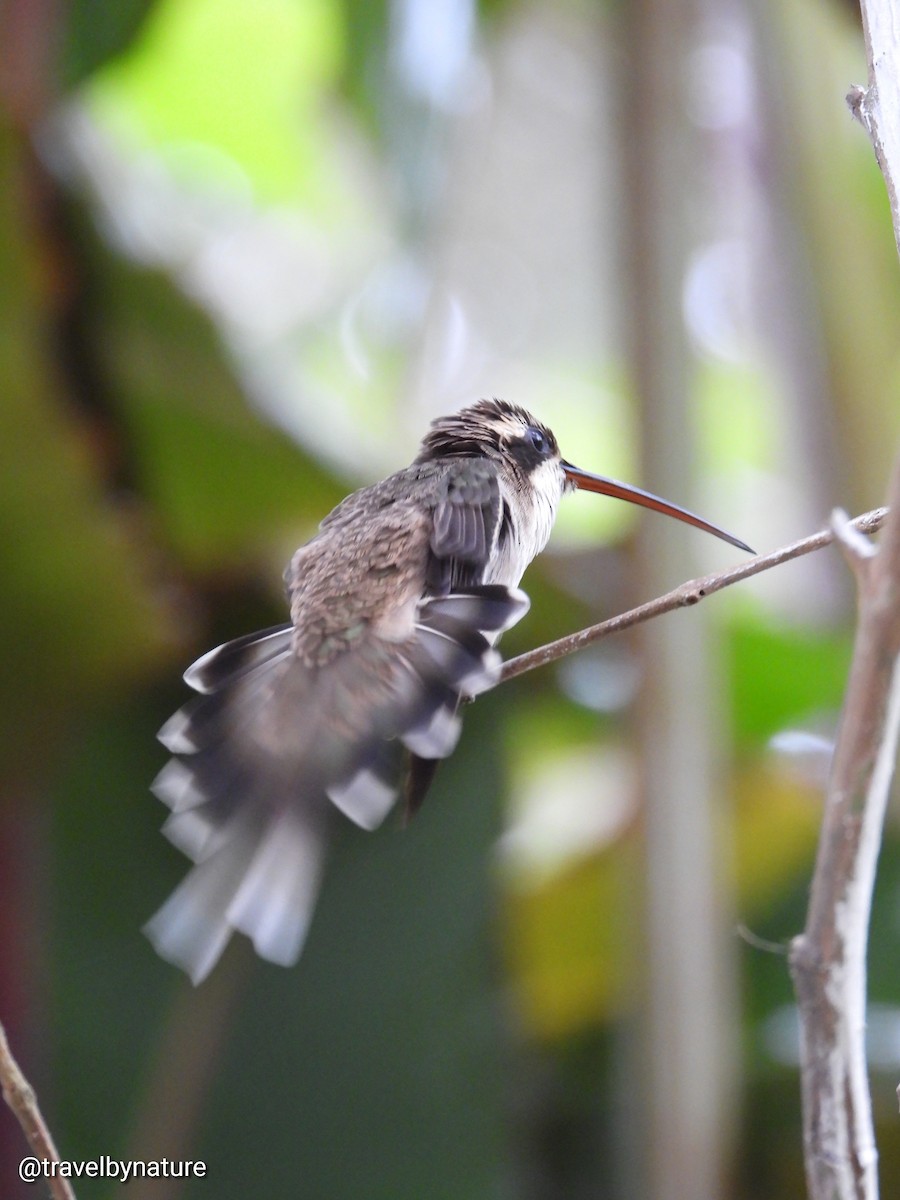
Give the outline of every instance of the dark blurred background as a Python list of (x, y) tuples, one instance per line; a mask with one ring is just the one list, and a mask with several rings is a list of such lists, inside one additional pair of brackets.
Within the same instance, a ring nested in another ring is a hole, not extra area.
[[(688, 503), (765, 551), (820, 528), (835, 504), (857, 512), (881, 504), (900, 423), (900, 281), (881, 175), (842, 98), (866, 73), (856, 5), (829, 0), (620, 0), (6, 0), (0, 7), (0, 595), (0, 1019), (40, 1096), (64, 1158), (205, 1158), (205, 1180), (131, 1182), (128, 1196), (401, 1200), (697, 1200), (795, 1197), (803, 1192), (795, 1014), (784, 949), (803, 923), (825, 772), (849, 658), (854, 596), (836, 552), (803, 559), (479, 699), (425, 809), (407, 831), (393, 819), (373, 837), (342, 827), (306, 953), (293, 971), (258, 963), (241, 940), (199, 989), (155, 956), (139, 929), (188, 867), (158, 832), (165, 812), (147, 788), (165, 758), (154, 732), (185, 696), (180, 671), (211, 644), (283, 620), (282, 565), (342, 494), (407, 463), (430, 418), (487, 394), (519, 401), (555, 429), (568, 459)], [(513, 654), (741, 558), (706, 536), (608, 500), (568, 500), (550, 548), (525, 579), (534, 607), (503, 644)], [(900, 1188), (895, 1086), (900, 1070), (900, 859), (895, 811), (881, 861), (870, 958), (872, 1083), (886, 1195)], [(25, 1143), (6, 1109), (0, 1112), (0, 1196), (32, 1195), (14, 1177)], [(88, 1200), (117, 1190), (97, 1179), (75, 1189)]]

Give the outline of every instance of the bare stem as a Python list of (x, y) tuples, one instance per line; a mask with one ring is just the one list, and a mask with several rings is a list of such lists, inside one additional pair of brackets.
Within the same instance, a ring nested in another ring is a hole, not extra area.
[[(811, 1200), (878, 1200), (877, 1154), (868, 1082), (865, 1040), (867, 944), (872, 897), (884, 819), (900, 730), (900, 457), (890, 487), (889, 504), (894, 511), (877, 550), (837, 512), (831, 524), (857, 580), (859, 616), (854, 651), (830, 777), (805, 930), (793, 943), (790, 959), (801, 1023), (801, 1076), (806, 1177)], [(895, 0), (860, 0), (868, 67), (868, 87), (851, 89), (849, 106), (869, 135), (887, 190), (897, 247), (900, 252), (900, 63), (900, 28)]]
[[(877, 1161), (865, 1051), (866, 958), (871, 901), (884, 817), (895, 763), (900, 716), (900, 520), (889, 520), (877, 550), (850, 525), (843, 513), (834, 514), (834, 529), (858, 582), (859, 616), (852, 662), (830, 778), (805, 930), (793, 943), (790, 959), (801, 1019), (801, 1078), (807, 1182), (812, 1200), (873, 1200), (878, 1194)], [(900, 505), (900, 462), (898, 458), (890, 497), (893, 505)]]
[[(22, 1072), (11, 1052), (5, 1030), (0, 1023), (0, 1087), (5, 1101), (17, 1119), (36, 1158), (42, 1161), (59, 1162), (59, 1156), (52, 1137), (40, 1111), (34, 1090)], [(52, 1174), (46, 1181), (51, 1196), (56, 1200), (75, 1200), (74, 1193), (67, 1178)]]
[[(600, 623), (568, 635), (511, 659), (504, 664), (501, 676), (503, 682), (536, 668), (553, 662), (603, 638), (679, 608), (695, 605), (705, 597), (752, 576), (829, 545), (835, 540), (835, 531), (830, 528), (765, 555), (758, 556), (738, 566), (683, 583), (675, 589), (655, 599)], [(862, 534), (872, 534), (881, 527), (887, 515), (887, 508), (879, 508), (856, 517), (849, 525)]]

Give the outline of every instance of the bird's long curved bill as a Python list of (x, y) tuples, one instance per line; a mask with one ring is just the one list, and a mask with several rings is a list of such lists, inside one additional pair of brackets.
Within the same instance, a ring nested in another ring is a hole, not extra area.
[(585, 471), (564, 461), (561, 465), (568, 480), (580, 489), (624, 500), (664, 514), (708, 532), (751, 554), (755, 553), (748, 545), (733, 535), (693, 513), (637, 487)]

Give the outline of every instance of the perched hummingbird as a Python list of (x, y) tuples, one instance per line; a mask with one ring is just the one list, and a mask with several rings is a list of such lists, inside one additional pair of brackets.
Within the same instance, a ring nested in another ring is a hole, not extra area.
[(493, 686), (500, 676), (496, 639), (527, 612), (529, 599), (517, 586), (525, 569), (547, 543), (562, 495), (577, 488), (632, 501), (701, 528), (749, 552), (746, 544), (694, 514), (634, 487), (583, 471), (562, 459), (553, 433), (524, 409), (493, 398), (434, 421), (412, 465), (347, 497), (323, 521), (316, 536), (295, 553), (285, 573), (291, 622), (228, 642), (202, 656), (185, 672), (185, 682), (200, 694), (166, 722), (158, 737), (173, 756), (152, 787), (171, 810), (162, 830), (196, 865), (144, 929), (158, 951), (199, 981), (212, 969), (234, 929), (249, 935), (261, 957), (287, 966), (298, 959), (308, 927), (322, 871), (328, 819), (335, 808), (367, 831), (379, 825), (396, 802), (403, 773), (408, 814), (420, 806), (439, 760), (453, 752), (460, 731), (459, 703)]

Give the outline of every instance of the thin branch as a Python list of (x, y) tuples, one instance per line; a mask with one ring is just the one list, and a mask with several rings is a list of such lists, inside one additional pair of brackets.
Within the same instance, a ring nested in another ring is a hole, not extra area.
[[(894, 513), (876, 550), (853, 530), (843, 513), (835, 513), (831, 524), (857, 581), (859, 614), (854, 651), (830, 777), (805, 930), (792, 944), (790, 962), (800, 1015), (804, 1150), (807, 1184), (811, 1200), (878, 1200), (877, 1154), (868, 1081), (865, 1039), (867, 943), (873, 890), (884, 819), (900, 734), (900, 460), (896, 459), (888, 503)], [(900, 252), (900, 205), (896, 182), (900, 175), (900, 32), (894, 0), (860, 0), (868, 66), (868, 88), (853, 88), (847, 102), (869, 135), (887, 187), (897, 247)]]
[[(829, 528), (768, 554), (756, 557), (735, 567), (686, 582), (664, 595), (619, 615), (554, 641), (511, 659), (504, 664), (501, 675), (501, 682), (555, 661), (599, 640), (676, 609), (692, 606), (713, 593), (788, 561), (820, 549), (833, 543), (836, 535), (833, 529)], [(888, 510), (882, 507), (862, 514), (848, 524), (861, 534), (870, 534), (878, 530), (885, 520)]]
[(868, 69), (868, 87), (852, 87), (847, 97), (851, 111), (864, 127), (870, 139), (886, 185), (897, 248), (900, 254), (900, 200), (898, 196), (897, 177), (900, 166), (900, 78), (898, 74), (897, 54), (900, 37), (895, 6), (892, 0), (861, 0), (860, 9), (862, 19)]
[[(843, 513), (834, 514), (835, 533), (858, 581), (860, 611), (853, 658), (833, 760), (805, 931), (792, 945), (790, 960), (801, 1019), (801, 1078), (807, 1179), (811, 1200), (874, 1200), (878, 1193), (877, 1161), (865, 1051), (866, 957), (871, 901), (882, 829), (895, 762), (900, 716), (900, 521), (889, 520), (877, 551), (850, 526)], [(892, 505), (900, 505), (900, 462), (898, 458), (891, 494)]]
[[(59, 1163), (59, 1156), (52, 1137), (40, 1111), (34, 1090), (26, 1079), (11, 1052), (5, 1030), (0, 1023), (0, 1088), (5, 1101), (17, 1119), (36, 1158), (44, 1162)], [(50, 1195), (56, 1200), (76, 1200), (67, 1178), (57, 1175), (49, 1175), (46, 1180)]]

